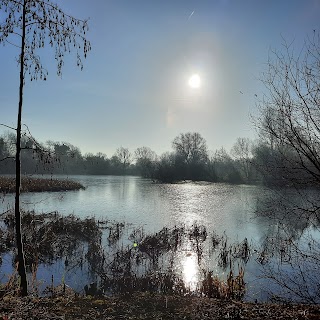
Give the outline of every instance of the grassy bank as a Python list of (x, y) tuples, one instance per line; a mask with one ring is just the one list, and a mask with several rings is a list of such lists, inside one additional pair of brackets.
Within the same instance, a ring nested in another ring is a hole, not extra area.
[(263, 304), (245, 303), (197, 297), (168, 295), (142, 293), (138, 293), (130, 296), (118, 296), (98, 298), (89, 296), (87, 297), (77, 297), (73, 295), (61, 296), (57, 296), (49, 298), (27, 298), (5, 297), (0, 303), (0, 320), (9, 319), (60, 319), (71, 320), (75, 319), (79, 320), (90, 319), (106, 319), (110, 320), (117, 319), (174, 319), (178, 320), (183, 319), (200, 319), (204, 320), (209, 319), (213, 320), (218, 319), (319, 319), (320, 315), (320, 306)]
[[(85, 189), (80, 183), (74, 181), (68, 180), (62, 179), (64, 180), (54, 179), (40, 178), (26, 177), (22, 177), (21, 182), (22, 183), (21, 192), (43, 192), (48, 191), (53, 192), (74, 190)], [(15, 177), (8, 177), (0, 176), (0, 193), (15, 193)]]

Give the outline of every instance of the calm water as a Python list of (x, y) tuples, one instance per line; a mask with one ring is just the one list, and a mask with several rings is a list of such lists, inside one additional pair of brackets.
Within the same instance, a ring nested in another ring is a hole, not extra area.
[[(158, 184), (146, 179), (133, 176), (69, 176), (68, 178), (82, 183), (86, 188), (85, 190), (54, 193), (37, 193), (21, 194), (22, 207), (26, 209), (33, 209), (38, 212), (44, 212), (57, 211), (63, 214), (69, 214), (73, 213), (82, 218), (89, 216), (101, 217), (119, 221), (125, 221), (138, 226), (143, 226), (149, 231), (159, 231), (162, 227), (184, 224), (191, 225), (195, 222), (202, 224), (220, 233), (226, 231), (227, 235), (233, 239), (245, 237), (259, 239), (264, 228), (262, 221), (253, 220), (256, 207), (257, 195), (261, 195), (263, 189), (255, 186), (201, 183), (165, 184)], [(8, 195), (3, 199), (1, 207), (2, 211), (13, 205), (14, 195)], [(67, 176), (60, 176), (61, 179)]]
[[(269, 218), (257, 217), (256, 212), (257, 208), (263, 199), (268, 196), (268, 191), (264, 188), (255, 186), (204, 183), (158, 184), (146, 179), (132, 176), (69, 176), (68, 178), (82, 183), (86, 188), (85, 190), (54, 193), (31, 193), (22, 195), (22, 207), (26, 209), (33, 209), (37, 212), (46, 212), (57, 211), (63, 214), (74, 214), (82, 218), (92, 216), (118, 221), (124, 221), (135, 226), (143, 226), (145, 230), (151, 232), (158, 231), (165, 226), (170, 227), (182, 225), (190, 226), (195, 223), (205, 225), (209, 232), (214, 231), (220, 235), (225, 234), (230, 242), (241, 241), (246, 238), (252, 243), (261, 244), (274, 227), (275, 222)], [(246, 280), (249, 289), (247, 295), (249, 299), (264, 299), (263, 286), (268, 285), (264, 280), (256, 280), (260, 273), (259, 265), (251, 258), (246, 267)], [(199, 280), (199, 270), (196, 257), (192, 255), (181, 255), (177, 260), (177, 265), (182, 271), (185, 279), (191, 286)], [(0, 208), (2, 212), (13, 206), (14, 195), (7, 195), (2, 200)], [(50, 266), (49, 273), (61, 273), (61, 266)], [(39, 277), (46, 274), (48, 267), (42, 266), (39, 270)], [(218, 269), (211, 262), (207, 265), (219, 274)], [(69, 275), (69, 281), (74, 282), (78, 275)], [(52, 270), (52, 268), (60, 268), (59, 270)], [(65, 175), (59, 178), (67, 178)]]

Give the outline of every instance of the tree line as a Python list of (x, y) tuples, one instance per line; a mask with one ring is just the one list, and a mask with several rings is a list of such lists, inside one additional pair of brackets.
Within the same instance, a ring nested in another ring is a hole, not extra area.
[[(171, 151), (158, 155), (148, 147), (140, 147), (132, 152), (127, 148), (120, 146), (110, 158), (104, 153), (99, 152), (95, 154), (90, 153), (82, 154), (79, 148), (69, 143), (49, 141), (41, 143), (25, 132), (21, 138), (21, 169), (23, 174), (69, 174), (108, 175), (137, 175), (162, 182), (174, 182), (187, 180), (234, 183), (262, 183), (268, 185), (288, 185), (288, 179), (284, 179), (283, 175), (288, 177), (290, 169), (288, 165), (284, 169), (284, 164), (280, 153), (274, 147), (269, 139), (253, 141), (247, 138), (238, 138), (229, 152), (223, 147), (214, 151), (209, 151), (206, 141), (198, 132), (182, 133), (173, 139)], [(0, 174), (14, 174), (15, 170), (15, 159), (14, 159), (16, 140), (15, 134), (7, 133), (0, 136)], [(289, 150), (285, 157), (295, 157)], [(292, 175), (297, 173), (291, 167)], [(282, 167), (274, 164), (282, 162)]]

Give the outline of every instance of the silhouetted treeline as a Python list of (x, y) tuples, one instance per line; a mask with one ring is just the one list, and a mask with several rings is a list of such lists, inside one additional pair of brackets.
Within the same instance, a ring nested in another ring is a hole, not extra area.
[[(286, 177), (297, 177), (301, 179), (301, 174), (294, 167), (290, 167), (288, 157), (292, 159), (297, 156), (291, 150), (287, 150), (285, 162), (282, 153), (277, 152), (267, 140), (254, 142), (246, 138), (238, 138), (229, 153), (223, 148), (209, 153), (205, 139), (198, 133), (188, 133), (178, 135), (172, 142), (172, 151), (159, 156), (148, 147), (139, 147), (132, 154), (128, 148), (121, 147), (109, 158), (103, 153), (92, 154), (88, 153), (83, 155), (80, 149), (67, 142), (58, 142), (48, 141), (43, 144), (27, 136), (22, 136), (22, 172), (28, 174), (41, 174), (45, 173), (56, 174), (120, 175), (139, 175), (143, 177), (163, 182), (173, 182), (186, 180), (237, 183), (261, 183), (269, 185), (288, 185)], [(5, 134), (0, 137), (0, 174), (14, 174), (14, 169), (15, 134)]]
[(185, 180), (237, 183), (251, 183), (261, 181), (261, 178), (253, 166), (252, 151), (253, 145), (249, 139), (238, 139), (231, 151), (231, 155), (223, 148), (209, 153), (205, 139), (198, 133), (190, 133), (181, 134), (172, 141), (173, 152), (163, 154), (154, 164), (153, 178), (161, 181), (170, 182)]
[[(110, 159), (103, 153), (92, 154), (90, 153), (82, 155), (80, 149), (67, 142), (58, 142), (48, 141), (43, 144), (38, 142), (34, 139), (23, 135), (22, 140), (22, 153), (21, 157), (22, 161), (22, 173), (27, 174), (41, 174), (45, 173), (56, 174), (72, 174), (107, 175), (137, 174), (136, 166), (132, 164), (132, 156), (127, 148), (120, 147)], [(15, 170), (14, 152), (15, 150), (15, 134), (7, 134), (0, 137), (0, 174), (14, 174)]]

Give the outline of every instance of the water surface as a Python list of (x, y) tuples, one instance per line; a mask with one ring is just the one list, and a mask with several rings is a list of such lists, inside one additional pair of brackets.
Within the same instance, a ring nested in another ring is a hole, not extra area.
[[(190, 228), (193, 224), (204, 225), (208, 231), (227, 237), (229, 243), (240, 241), (247, 237), (250, 244), (259, 245), (263, 244), (265, 237), (275, 230), (278, 222), (267, 216), (257, 215), (257, 210), (261, 210), (261, 204), (271, 195), (268, 189), (259, 186), (235, 185), (201, 182), (188, 182), (176, 184), (162, 184), (153, 182), (148, 179), (132, 176), (54, 176), (54, 178), (68, 178), (79, 182), (85, 186), (85, 190), (54, 193), (47, 192), (21, 194), (22, 208), (39, 212), (48, 212), (57, 211), (63, 215), (74, 214), (82, 218), (93, 216), (98, 218), (124, 222), (134, 227), (143, 227), (146, 232), (157, 232), (164, 227), (171, 227), (183, 225)], [(201, 270), (196, 255), (189, 252), (188, 248), (176, 256), (176, 268), (182, 271), (184, 280), (190, 287), (195, 289), (201, 277)], [(248, 287), (247, 298), (263, 300), (265, 295), (263, 286), (269, 285), (264, 281), (257, 279), (260, 275), (260, 267), (253, 256), (245, 266), (245, 277)], [(219, 269), (216, 262), (207, 255), (203, 265), (223, 277), (223, 270)], [(46, 271), (57, 274), (60, 278), (64, 268), (60, 266), (47, 267), (41, 266), (39, 270), (40, 277), (45, 275)], [(13, 206), (14, 195), (6, 195), (2, 200), (0, 208), (2, 212)], [(73, 284), (78, 280), (81, 288), (83, 284), (75, 274), (65, 275)]]

